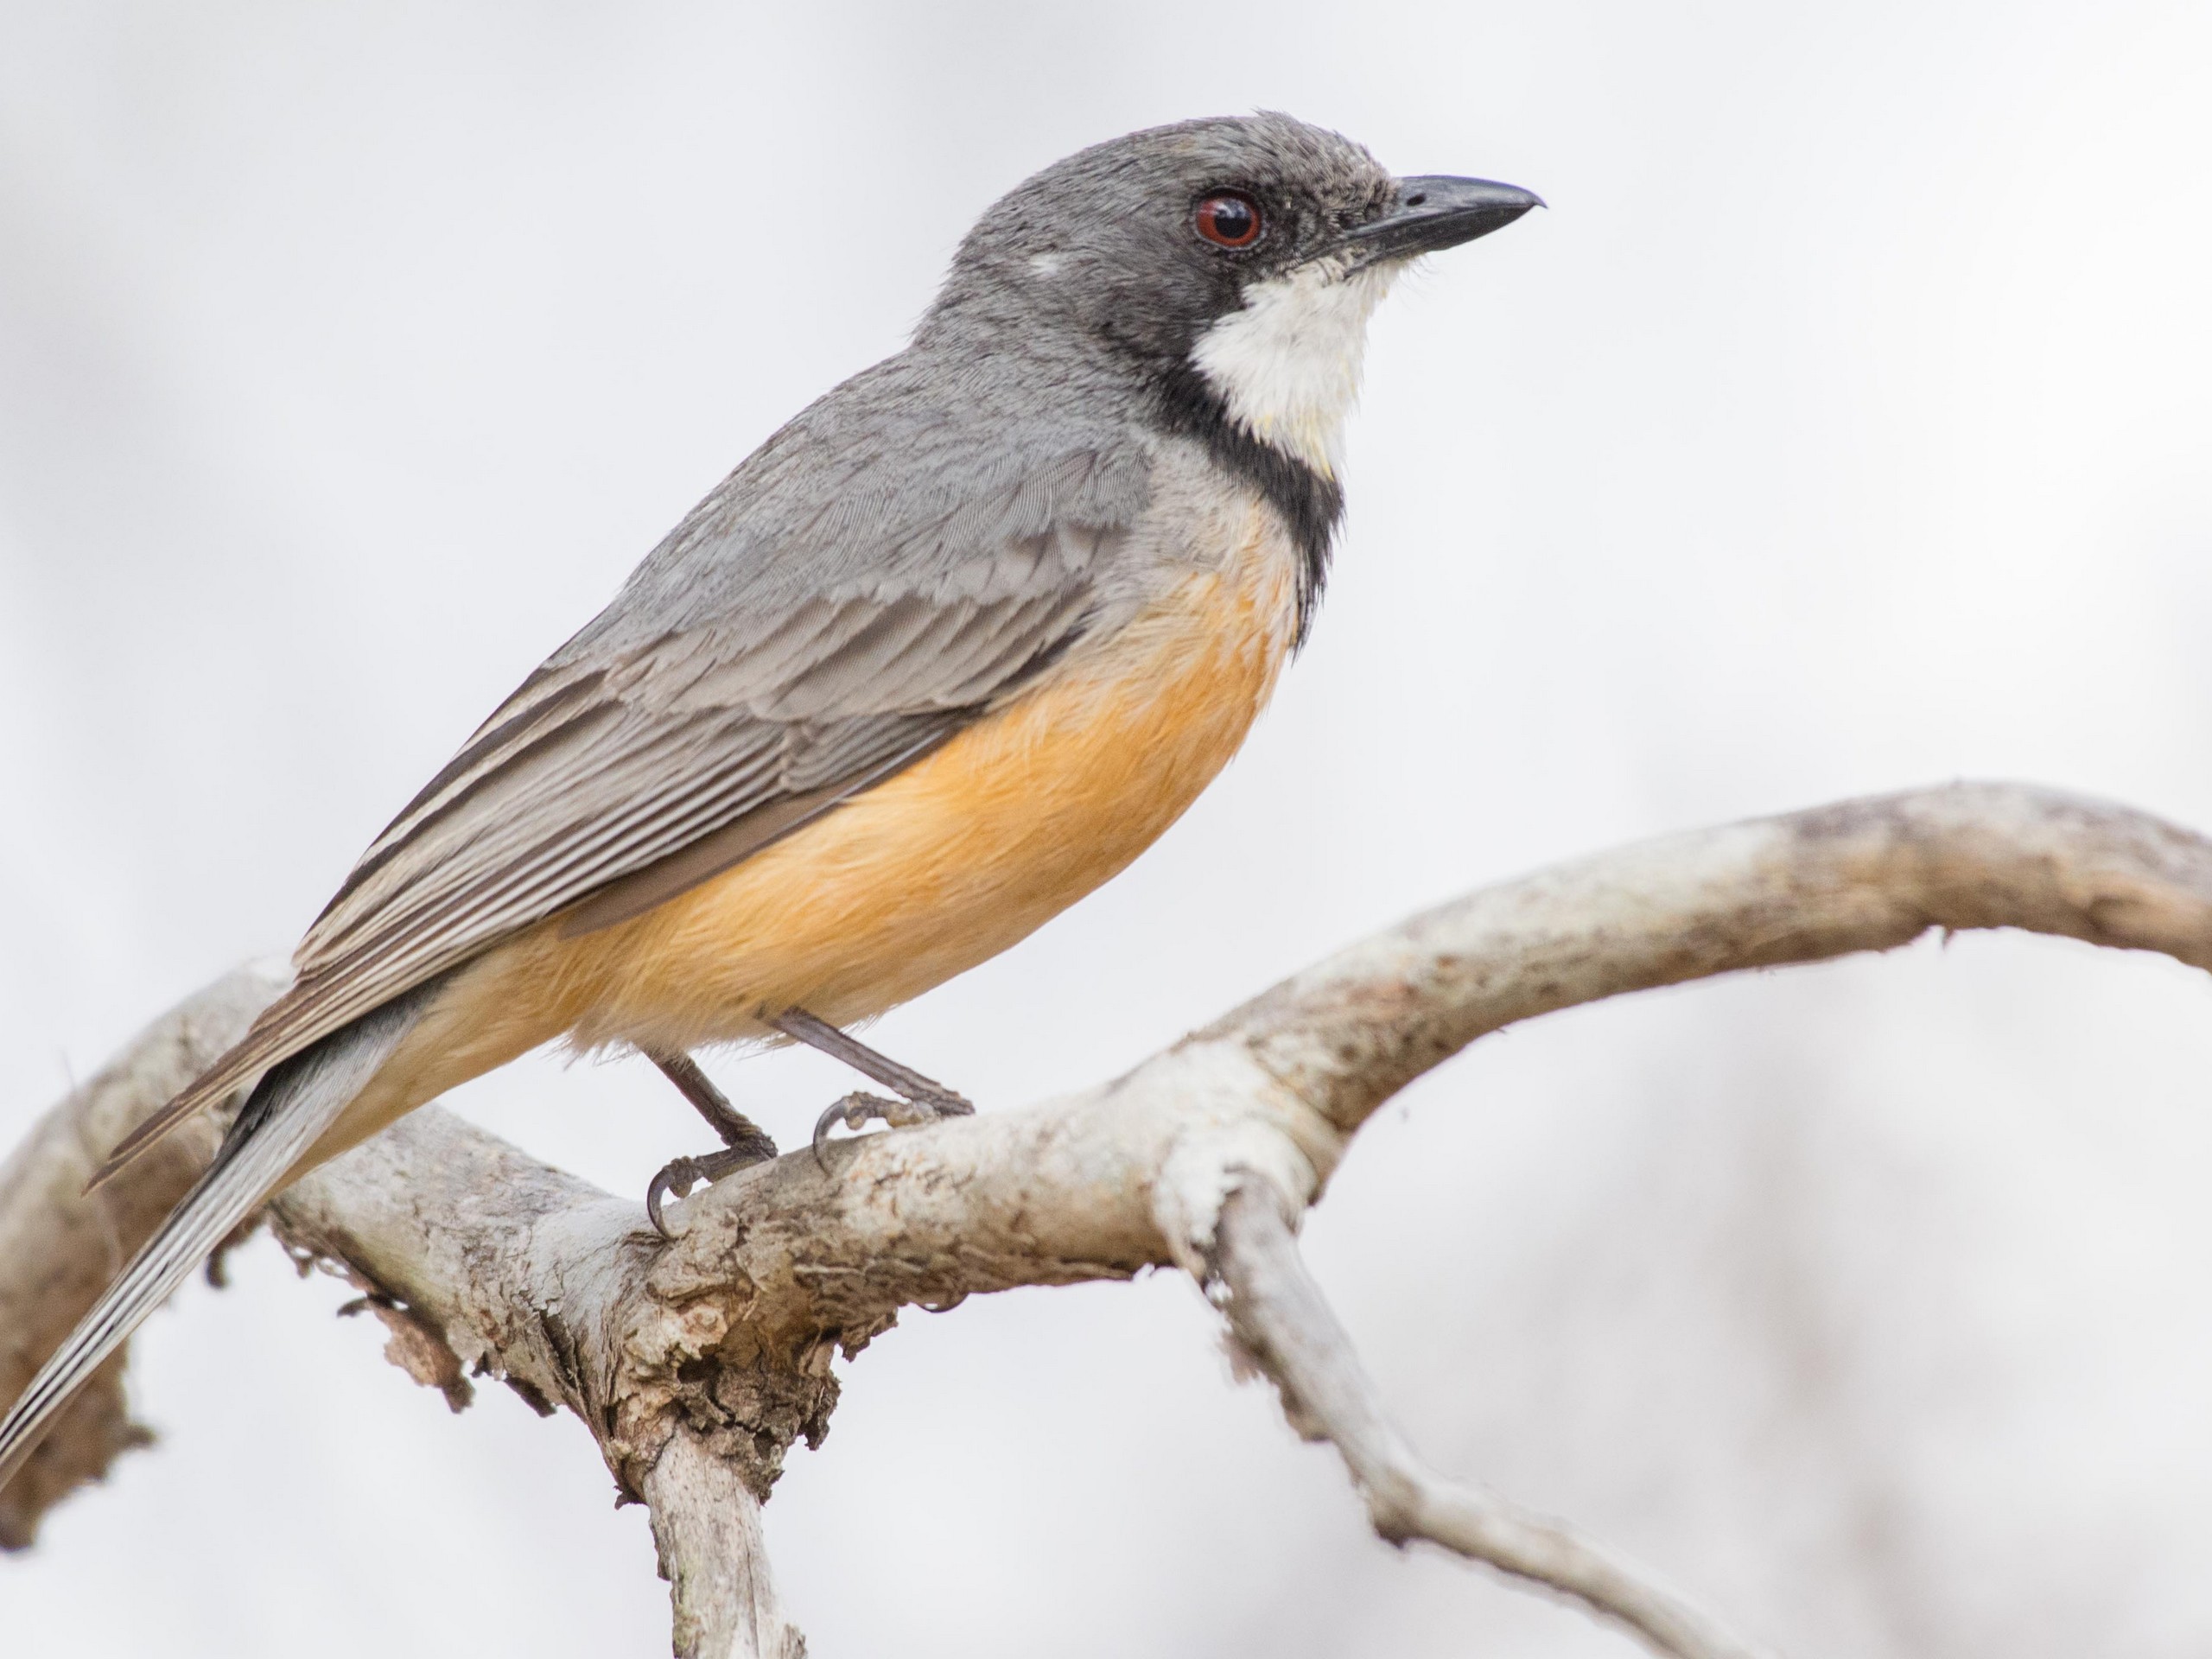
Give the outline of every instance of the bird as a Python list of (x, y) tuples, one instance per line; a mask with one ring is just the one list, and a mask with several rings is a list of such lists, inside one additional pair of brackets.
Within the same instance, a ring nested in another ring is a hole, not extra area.
[(693, 1052), (718, 1044), (797, 1041), (826, 1051), (891, 1092), (843, 1096), (816, 1124), (817, 1159), (836, 1125), (902, 1131), (974, 1109), (965, 1097), (861, 1044), (850, 1029), (998, 954), (1123, 868), (1179, 817), (1236, 753), (1313, 624), (1344, 505), (1341, 451), (1374, 308), (1414, 261), (1492, 232), (1543, 204), (1529, 191), (1479, 178), (1394, 175), (1353, 140), (1266, 111), (1148, 128), (1087, 148), (1027, 178), (982, 214), (904, 349), (832, 389), (753, 450), (641, 562), (608, 606), (533, 671), (376, 838), (302, 938), (290, 984), (232, 1047), (112, 1151), (95, 1185), (188, 1116), (247, 1091), (210, 1166), (0, 1421), (0, 1484), (18, 1469), (70, 1395), (242, 1221), (294, 1179), (467, 1079), (549, 1043), (651, 1057), (721, 1136), (719, 1152), (671, 1161), (646, 1193), (649, 1219), (665, 1233), (663, 1202), (777, 1151), (700, 1071)]

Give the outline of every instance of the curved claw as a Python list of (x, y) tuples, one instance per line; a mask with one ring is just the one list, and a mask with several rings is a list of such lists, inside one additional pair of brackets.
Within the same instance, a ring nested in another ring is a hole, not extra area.
[(664, 1221), (661, 1206), (664, 1198), (671, 1195), (680, 1199), (688, 1194), (702, 1176), (696, 1159), (683, 1156), (672, 1160), (655, 1174), (648, 1186), (645, 1205), (651, 1224), (664, 1240), (673, 1241), (674, 1236)]
[(812, 1153), (818, 1167), (826, 1173), (829, 1168), (827, 1151), (832, 1128), (842, 1121), (849, 1128), (856, 1128), (868, 1121), (868, 1113), (862, 1103), (868, 1096), (856, 1095), (845, 1096), (832, 1104), (818, 1118), (811, 1136)]
[(817, 1166), (828, 1172), (827, 1151), (831, 1130), (841, 1121), (854, 1130), (875, 1119), (896, 1128), (913, 1128), (947, 1117), (973, 1115), (975, 1107), (960, 1096), (932, 1089), (929, 1095), (895, 1100), (863, 1092), (852, 1093), (834, 1103), (818, 1119), (812, 1135), (812, 1148)]

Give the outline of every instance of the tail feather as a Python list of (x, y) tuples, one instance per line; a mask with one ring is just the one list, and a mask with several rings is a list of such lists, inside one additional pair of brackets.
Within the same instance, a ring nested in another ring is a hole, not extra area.
[(58, 1411), (151, 1313), (196, 1269), (237, 1226), (285, 1182), (296, 1166), (371, 1079), (418, 1018), (435, 987), (425, 986), (385, 1004), (267, 1073), (243, 1109), (212, 1165), (40, 1371), (0, 1423), (0, 1487), (6, 1484), (30, 1456)]

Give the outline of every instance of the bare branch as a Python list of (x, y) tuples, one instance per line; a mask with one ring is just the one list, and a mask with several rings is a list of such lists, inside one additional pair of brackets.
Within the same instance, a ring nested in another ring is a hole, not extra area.
[(1421, 1462), (1387, 1415), (1343, 1328), (1303, 1266), (1281, 1197), (1255, 1180), (1234, 1188), (1220, 1214), (1210, 1291), (1241, 1350), (1279, 1389), (1286, 1415), (1304, 1439), (1334, 1442), (1365, 1501), (1375, 1531), (1395, 1545), (1423, 1540), (1573, 1599), (1590, 1610), (1627, 1626), (1656, 1650), (1675, 1659), (1757, 1659), (1760, 1652), (1640, 1567), (1567, 1526), (1474, 1487), (1445, 1480)]
[(340, 1262), (395, 1308), (417, 1334), (399, 1361), (426, 1346), (451, 1356), (457, 1367), (500, 1376), (542, 1412), (565, 1405), (592, 1433), (626, 1497), (646, 1501), (672, 1603), (679, 1659), (796, 1659), (804, 1643), (776, 1604), (758, 1513), (792, 1440), (818, 1441), (836, 1394), (827, 1348), (769, 1366), (724, 1351), (736, 1289), (726, 1281), (717, 1295), (671, 1302), (652, 1289), (658, 1244), (639, 1207), (541, 1164), (437, 1108), (429, 1108), (298, 1183), (271, 1206), (275, 1228), (293, 1249)]
[[(469, 1372), (500, 1376), (545, 1411), (566, 1405), (594, 1434), (622, 1492), (650, 1503), (686, 1655), (796, 1653), (760, 1554), (757, 1513), (794, 1439), (819, 1440), (836, 1396), (830, 1356), (855, 1353), (909, 1305), (944, 1307), (976, 1292), (1120, 1276), (1171, 1262), (1230, 1291), (1230, 1314), (1304, 1420), (1338, 1441), (1386, 1535), (1429, 1538), (1599, 1606), (1676, 1655), (1745, 1653), (1686, 1605), (1563, 1529), (1428, 1475), (1398, 1439), (1297, 1261), (1286, 1219), (1316, 1198), (1357, 1127), (1391, 1093), (1481, 1035), (1518, 1020), (1646, 987), (1898, 944), (1929, 928), (2020, 927), (2212, 964), (2212, 842), (2127, 809), (2020, 786), (1961, 785), (1647, 842), (1480, 891), (1338, 953), (1103, 1086), (1046, 1104), (834, 1144), (827, 1173), (805, 1155), (753, 1166), (682, 1204), (679, 1238), (664, 1244), (634, 1203), (614, 1198), (429, 1107), (296, 1185), (271, 1207), (289, 1244), (341, 1265), (392, 1331), (394, 1360), (458, 1401)], [(205, 1125), (98, 1208), (75, 1195), (93, 1154), (162, 1103), (275, 993), (268, 978), (228, 980), (154, 1026), (113, 1067), (50, 1113), (0, 1177), (0, 1387), (18, 1389), (212, 1150)], [(40, 1512), (130, 1438), (112, 1374), (53, 1454), (0, 1495), (5, 1537), (26, 1542)], [(1259, 1221), (1236, 1192), (1270, 1195)]]
[(1522, 1019), (1630, 992), (1732, 972), (1896, 947), (1927, 931), (2013, 928), (2164, 954), (2212, 969), (2212, 841), (2128, 807), (2024, 785), (1965, 784), (1853, 800), (1796, 813), (1662, 837), (1560, 865), (1454, 900), (1342, 951), (1239, 1007), (1189, 1040), (1238, 1040), (1338, 1126), (1349, 1131), (1401, 1087), (1477, 1038)]
[(801, 1633), (781, 1615), (770, 1582), (759, 1499), (726, 1458), (716, 1455), (701, 1438), (687, 1429), (680, 1432), (666, 1446), (647, 1478), (645, 1491), (663, 1575), (671, 1584), (675, 1652), (683, 1659), (804, 1659), (806, 1645)]
[[(0, 1396), (12, 1401), (184, 1192), (213, 1153), (221, 1124), (207, 1118), (186, 1125), (94, 1195), (84, 1195), (85, 1181), (113, 1143), (205, 1068), (282, 987), (281, 976), (251, 967), (228, 975), (170, 1011), (105, 1067), (49, 1110), (0, 1167)], [(150, 1433), (129, 1418), (122, 1387), (126, 1356), (118, 1352), (70, 1404), (17, 1477), (0, 1491), (0, 1548), (28, 1548), (44, 1513), (78, 1486), (99, 1478), (119, 1452), (149, 1442)]]

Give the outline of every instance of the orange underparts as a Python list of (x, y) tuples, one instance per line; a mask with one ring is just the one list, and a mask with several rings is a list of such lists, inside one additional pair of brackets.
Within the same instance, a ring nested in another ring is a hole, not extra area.
[(620, 1041), (669, 1052), (763, 1034), (760, 1012), (798, 1005), (841, 1026), (877, 1014), (995, 955), (1120, 871), (1179, 817), (1236, 752), (1272, 689), (1294, 629), (1291, 563), (1255, 514), (1248, 540), (1219, 569), (1192, 572), (1109, 639), (1072, 654), (1043, 683), (988, 715), (930, 756), (734, 867), (626, 923), (563, 938), (557, 917), (498, 947), (463, 971), (313, 1155), (318, 1162), (457, 1084), (558, 1038), (584, 1049)]

